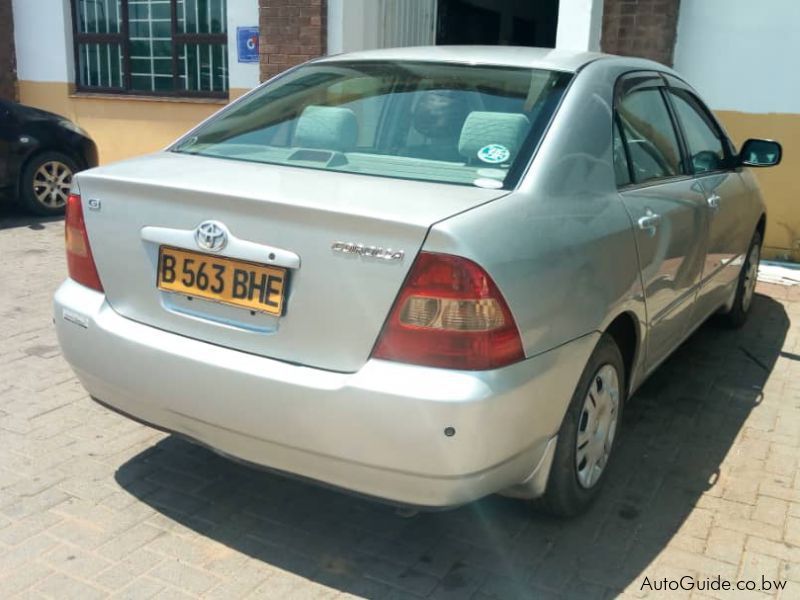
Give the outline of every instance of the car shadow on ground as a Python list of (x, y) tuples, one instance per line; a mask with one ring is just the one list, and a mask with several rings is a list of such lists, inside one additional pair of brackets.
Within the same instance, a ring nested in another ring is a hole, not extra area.
[(40, 216), (27, 212), (17, 205), (12, 199), (5, 195), (0, 194), (0, 230), (21, 227), (27, 227), (33, 230), (45, 229), (45, 224), (54, 222), (63, 221), (63, 216), (49, 217)]
[(705, 526), (691, 515), (701, 495), (720, 496), (720, 466), (731, 448), (753, 408), (762, 401), (762, 389), (780, 354), (790, 322), (782, 305), (769, 297), (756, 295), (749, 323), (738, 332), (706, 323), (647, 382), (625, 409), (622, 435), (601, 498), (585, 516), (565, 521), (538, 514), (526, 503), (496, 496), (450, 511), (423, 513), (407, 519), (385, 505), (236, 464), (172, 435), (120, 467), (115, 478), (123, 488), (163, 514), (205, 536), (279, 568), (339, 590), (368, 597), (382, 596), (394, 587), (412, 595), (468, 597), (480, 588), (485, 597), (522, 598), (552, 594), (585, 598), (609, 596), (631, 584), (638, 586), (654, 559), (674, 537)]

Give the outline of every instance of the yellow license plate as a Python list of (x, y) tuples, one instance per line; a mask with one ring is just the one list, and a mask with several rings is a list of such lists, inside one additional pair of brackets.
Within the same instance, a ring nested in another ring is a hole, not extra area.
[(162, 290), (210, 300), (254, 311), (258, 311), (276, 315), (282, 315), (286, 282), (286, 269), (234, 259), (188, 251), (161, 245), (159, 252), (159, 264), (157, 280), (157, 287)]

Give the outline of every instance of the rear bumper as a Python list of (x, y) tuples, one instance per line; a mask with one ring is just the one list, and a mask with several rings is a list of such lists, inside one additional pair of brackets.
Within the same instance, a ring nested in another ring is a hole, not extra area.
[[(112, 408), (155, 426), (183, 434), (233, 457), (391, 501), (429, 507), (454, 506), (512, 487), (516, 495), (535, 496), (544, 490), (556, 434), (580, 374), (598, 338), (592, 334), (512, 366), (488, 372), (458, 372), (370, 360), (357, 373), (344, 374), (284, 363), (191, 339), (143, 325), (120, 316), (106, 303), (105, 296), (67, 279), (55, 294), (55, 325), (63, 353), (90, 394)], [(443, 432), (449, 426), (456, 431), (451, 437)]]

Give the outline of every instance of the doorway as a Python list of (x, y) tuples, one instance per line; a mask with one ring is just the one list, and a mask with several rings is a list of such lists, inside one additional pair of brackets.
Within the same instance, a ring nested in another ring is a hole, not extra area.
[(438, 0), (436, 43), (441, 45), (468, 44), (555, 47), (559, 0)]

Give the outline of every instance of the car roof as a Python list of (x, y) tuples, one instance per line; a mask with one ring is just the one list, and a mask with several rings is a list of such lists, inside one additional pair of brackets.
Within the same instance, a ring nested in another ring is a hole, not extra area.
[(468, 64), (484, 64), (534, 68), (572, 72), (576, 72), (589, 63), (601, 59), (614, 59), (620, 62), (629, 61), (632, 67), (664, 70), (664, 66), (654, 62), (633, 58), (629, 59), (604, 53), (545, 48), (505, 46), (453, 45), (427, 46), (367, 50), (335, 55), (322, 58), (316, 62), (359, 61), (364, 60), (448, 62)]

